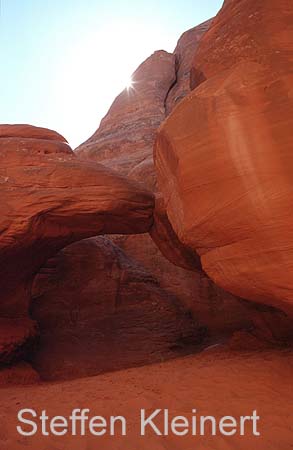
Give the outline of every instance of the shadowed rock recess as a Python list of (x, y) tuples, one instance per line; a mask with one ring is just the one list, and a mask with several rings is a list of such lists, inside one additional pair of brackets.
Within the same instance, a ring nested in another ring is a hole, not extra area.
[(104, 237), (96, 237), (77, 242), (67, 247), (47, 262), (35, 280), (33, 292), (32, 314), (40, 328), (40, 343), (33, 359), (34, 366), (44, 379), (72, 378), (78, 376), (92, 375), (101, 372), (145, 364), (188, 353), (197, 349), (204, 336), (205, 330), (199, 326), (174, 296), (167, 295), (150, 273), (131, 259), (108, 239)]

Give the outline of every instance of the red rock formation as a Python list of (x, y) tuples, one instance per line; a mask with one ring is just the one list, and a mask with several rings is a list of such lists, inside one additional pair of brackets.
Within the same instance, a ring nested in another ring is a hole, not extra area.
[(132, 76), (133, 87), (125, 90), (116, 98), (97, 130), (88, 140), (76, 149), (76, 153), (80, 158), (93, 160), (115, 169), (131, 178), (144, 182), (150, 188), (156, 188), (156, 179), (153, 164), (153, 144), (158, 127), (179, 100), (189, 93), (189, 81), (192, 58), (201, 38), (212, 22), (208, 21), (187, 31), (180, 38), (173, 54), (162, 51), (157, 51), (138, 67)]
[(148, 231), (151, 226), (154, 200), (152, 194), (133, 182), (129, 181), (98, 164), (79, 161), (63, 138), (53, 131), (29, 126), (13, 126), (5, 125), (0, 127), (0, 191), (2, 200), (1, 204), (0, 269), (1, 273), (0, 284), (1, 297), (0, 302), (0, 365), (16, 363), (30, 353), (38, 335), (36, 327), (27, 317), (28, 310), (31, 300), (31, 286), (36, 273), (49, 257), (68, 244), (89, 236), (106, 233), (142, 233)]
[(175, 68), (175, 56), (164, 51), (157, 51), (138, 67), (132, 76), (133, 87), (125, 90), (116, 98), (97, 131), (86, 142), (75, 150), (80, 158), (93, 160), (115, 169), (120, 173), (142, 181), (149, 187), (155, 187), (155, 176), (153, 166), (152, 149), (156, 130), (165, 117), (165, 103), (168, 92), (176, 79)]
[(268, 0), (264, 2), (260, 0), (226, 0), (221, 10), (214, 20), (209, 30), (204, 36), (197, 51), (194, 56), (191, 72), (191, 88), (196, 87), (200, 82), (224, 71), (232, 68), (237, 64), (248, 61), (258, 63), (265, 67), (270, 71), (288, 73), (292, 68), (293, 61), (292, 50), (292, 2), (288, 0)]
[(34, 139), (51, 140), (59, 142), (67, 143), (67, 140), (61, 135), (55, 131), (48, 129), (29, 125), (23, 124), (1, 124), (0, 129), (0, 138), (25, 138)]
[(190, 92), (190, 72), (192, 65), (194, 55), (202, 38), (210, 27), (213, 19), (211, 19), (185, 32), (180, 38), (174, 51), (176, 62), (176, 81), (169, 91), (166, 101), (166, 112), (168, 116), (175, 106)]
[(150, 273), (128, 257), (105, 236), (87, 239), (68, 246), (48, 261), (35, 280), (31, 310), (33, 318), (38, 322), (40, 329), (40, 342), (37, 350), (32, 359), (34, 366), (44, 379), (60, 379), (92, 375), (97, 373), (150, 363), (193, 351), (199, 346), (204, 336), (204, 330), (195, 323), (190, 313), (183, 307), (175, 296), (167, 295)]
[(162, 197), (158, 196), (155, 203), (154, 218), (154, 222), (150, 232), (153, 240), (166, 258), (174, 264), (187, 270), (201, 270), (201, 266), (200, 259), (194, 251), (183, 245), (176, 235), (168, 218), (164, 201)]
[[(157, 52), (145, 61), (133, 75), (134, 89), (122, 92), (114, 102), (99, 128), (90, 139), (75, 150), (79, 158), (98, 161), (146, 184), (149, 188), (156, 189), (156, 178), (153, 167), (153, 146), (155, 134), (158, 126), (179, 100), (189, 92), (189, 71), (194, 53), (202, 36), (210, 24), (209, 21), (184, 33), (178, 42), (174, 55), (163, 52)], [(134, 236), (118, 236), (112, 239), (129, 256), (147, 269), (156, 278), (167, 295), (174, 295), (193, 312), (196, 318), (208, 325), (212, 332), (222, 333), (251, 324), (251, 312), (247, 310), (247, 305), (216, 286), (201, 272), (196, 273), (189, 271), (199, 266), (199, 259), (193, 251), (180, 244), (161, 207), (156, 209), (156, 223), (152, 230), (152, 236), (164, 254), (171, 262), (166, 260), (148, 235)], [(175, 261), (181, 268), (174, 266)]]
[[(51, 136), (59, 136), (50, 131), (45, 131), (42, 139), (40, 129), (19, 127), (21, 129), (13, 128), (13, 135), (18, 137), (0, 137), (0, 188), (2, 200), (1, 206), (0, 267), (1, 273), (0, 288), (1, 292), (0, 317), (25, 317), (30, 300), (30, 291), (32, 280), (39, 269), (45, 262), (47, 258), (53, 255), (61, 248), (77, 240), (94, 235), (105, 233), (140, 233), (148, 231), (152, 223), (153, 196), (133, 182), (129, 181), (97, 164), (79, 161), (70, 150), (67, 144), (51, 140)], [(3, 135), (10, 134), (11, 128), (4, 126)], [(38, 139), (21, 137), (30, 134), (39, 136)]]
[(197, 87), (186, 99), (181, 102), (161, 127), (156, 145), (156, 166), (161, 188), (166, 202), (168, 216), (176, 233), (182, 242), (200, 254), (203, 267), (208, 274), (217, 284), (235, 294), (248, 299), (275, 306), (293, 315), (293, 227), (291, 209), (293, 166), (292, 154), (293, 66), (293, 30), (292, 26), (293, 14), (292, 2), (288, 0), (271, 0), (266, 2), (250, 0), (228, 0), (203, 39), (195, 56), (193, 69), (192, 86)]
[[(243, 330), (244, 335), (253, 335), (260, 345), (270, 346), (275, 345), (287, 346), (293, 339), (293, 331), (292, 322), (283, 311), (273, 308), (246, 302), (233, 296), (229, 296), (223, 291), (211, 283), (211, 280), (206, 277), (202, 271), (199, 257), (188, 247), (179, 240), (168, 218), (163, 198), (159, 196), (156, 200), (156, 204), (154, 212), (154, 221), (150, 234), (162, 253), (167, 259), (180, 267), (193, 271), (197, 289), (193, 294), (187, 304), (201, 322), (208, 325), (209, 333), (218, 335), (231, 333), (238, 328)], [(246, 345), (249, 347), (249, 340)]]

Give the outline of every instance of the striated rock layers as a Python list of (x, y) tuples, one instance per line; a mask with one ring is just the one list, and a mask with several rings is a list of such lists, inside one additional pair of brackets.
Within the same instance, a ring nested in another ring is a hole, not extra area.
[[(157, 128), (174, 107), (190, 90), (189, 86), (190, 70), (194, 53), (201, 38), (212, 22), (209, 21), (184, 33), (179, 40), (173, 55), (162, 51), (156, 52), (142, 64), (133, 75), (133, 89), (125, 90), (117, 97), (99, 128), (90, 139), (75, 150), (79, 158), (97, 161), (115, 169), (133, 179), (141, 181), (148, 187), (156, 191), (156, 177), (153, 165), (153, 145)], [(170, 259), (171, 263), (164, 258), (148, 235), (132, 236), (118, 236), (113, 239), (115, 243), (156, 278), (167, 295), (174, 295), (194, 312), (196, 318), (209, 327), (211, 333), (223, 333), (245, 326), (251, 326), (251, 313), (246, 304), (218, 287), (200, 270), (200, 262), (194, 251), (181, 245), (167, 219), (161, 204), (156, 210), (156, 222), (152, 230), (152, 236), (164, 254)], [(181, 268), (175, 266), (174, 263), (179, 264)]]
[[(35, 334), (32, 323), (26, 319), (31, 299), (31, 285), (36, 274), (49, 257), (65, 246), (75, 241), (94, 235), (108, 233), (140, 233), (147, 232), (152, 224), (154, 200), (152, 194), (137, 184), (118, 175), (100, 165), (79, 161), (63, 138), (55, 132), (29, 126), (13, 126), (5, 125), (0, 127), (0, 186), (1, 198), (0, 269), (1, 273), (0, 284), (0, 315), (2, 322), (0, 336), (0, 364), (14, 360), (14, 354), (22, 354), (22, 350)], [(14, 326), (9, 319), (19, 319), (14, 334), (12, 330)]]
[(132, 77), (133, 87), (125, 90), (115, 99), (107, 114), (101, 122), (99, 129), (83, 144), (75, 150), (80, 158), (93, 160), (115, 169), (120, 173), (142, 181), (153, 189), (156, 183), (153, 165), (152, 149), (156, 131), (165, 117), (166, 99), (171, 86), (176, 82), (175, 56), (164, 51), (157, 51), (138, 67)]
[(155, 150), (155, 160), (159, 181), (167, 207), (167, 214), (179, 239), (198, 253), (205, 271), (218, 285), (236, 295), (258, 302), (277, 307), (293, 316), (293, 220), (291, 203), (293, 192), (293, 158), (292, 154), (293, 100), (293, 6), (291, 0), (241, 0), (227, 0), (208, 31), (203, 38), (194, 57), (191, 80), (193, 92), (178, 105), (160, 128)]

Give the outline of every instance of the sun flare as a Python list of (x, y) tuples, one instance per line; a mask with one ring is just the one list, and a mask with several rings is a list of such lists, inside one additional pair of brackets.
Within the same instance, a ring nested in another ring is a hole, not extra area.
[[(66, 134), (71, 136), (71, 145), (76, 146), (83, 142), (106, 114), (115, 97), (125, 90), (130, 95), (134, 94), (139, 88), (139, 82), (135, 77), (131, 77), (139, 65), (155, 51), (157, 46), (171, 50), (175, 46), (176, 41), (172, 42), (169, 34), (163, 33), (161, 28), (153, 28), (151, 34), (148, 26), (143, 23), (114, 21), (107, 22), (98, 28), (84, 33), (62, 60), (62, 65), (53, 81), (52, 95), (52, 104), (59, 104), (61, 97), (63, 100), (57, 118), (55, 113), (56, 128), (60, 127), (64, 129)], [(66, 119), (66, 125), (57, 125)], [(99, 58), (93, 58), (94, 54), (99, 54)], [(83, 115), (79, 115), (80, 110), (84, 111)], [(82, 130), (81, 123), (83, 124), (85, 130)], [(134, 39), (134, 36), (139, 36), (139, 39)]]
[(130, 77), (126, 80), (125, 87), (128, 91), (133, 88), (134, 83), (132, 79), (132, 77)]

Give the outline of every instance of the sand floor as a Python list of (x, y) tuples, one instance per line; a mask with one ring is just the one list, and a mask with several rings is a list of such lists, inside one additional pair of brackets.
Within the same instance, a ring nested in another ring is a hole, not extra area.
[[(293, 449), (293, 390), (292, 386), (293, 372), (293, 351), (267, 351), (251, 353), (238, 353), (214, 349), (197, 355), (158, 364), (68, 382), (21, 387), (13, 386), (0, 389), (1, 402), (0, 407), (0, 450), (17, 450), (21, 449), (40, 450), (160, 450), (221, 450), (231, 449), (256, 450), (286, 450)], [(199, 415), (230, 416), (250, 415), (255, 408), (260, 416), (259, 427), (261, 437), (253, 436), (251, 432), (244, 436), (204, 436), (191, 436), (177, 437), (172, 434), (166, 437), (158, 436), (151, 432), (145, 437), (140, 436), (140, 408), (144, 408), (149, 412), (157, 408), (168, 408), (170, 415), (184, 415), (191, 418), (191, 409), (196, 408)], [(33, 408), (39, 413), (45, 408), (50, 416), (61, 415), (69, 415), (74, 408), (90, 408), (92, 415), (124, 415), (127, 419), (127, 436), (74, 436), (43, 436), (38, 432), (34, 437), (25, 437), (18, 434), (16, 430), (18, 410), (22, 408)]]

